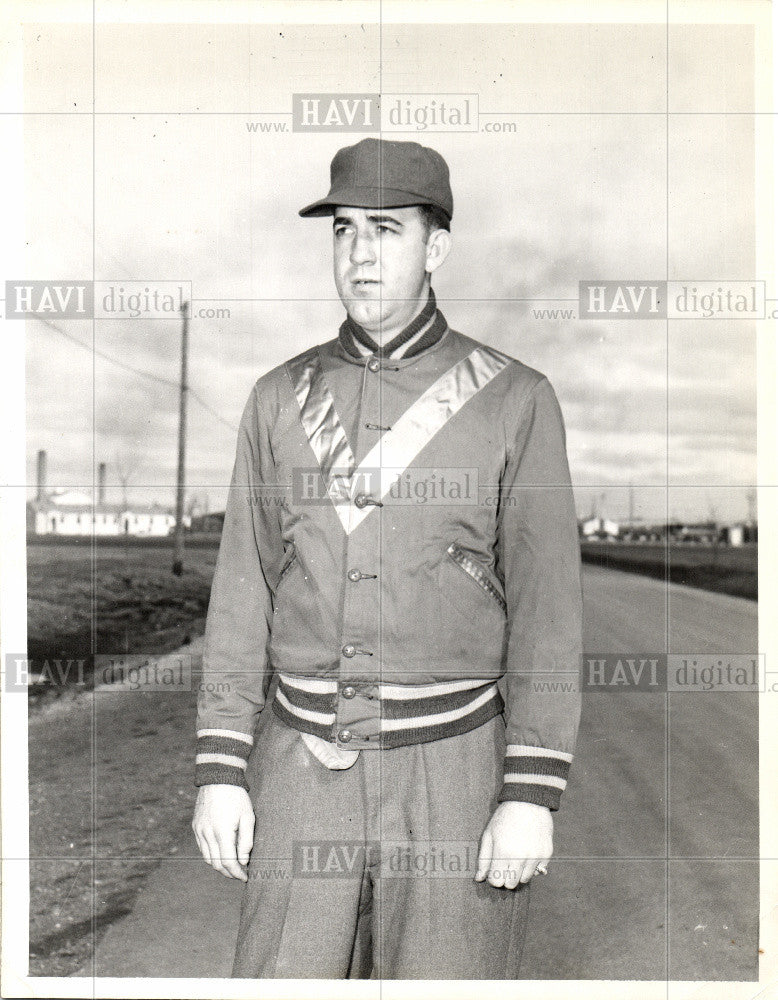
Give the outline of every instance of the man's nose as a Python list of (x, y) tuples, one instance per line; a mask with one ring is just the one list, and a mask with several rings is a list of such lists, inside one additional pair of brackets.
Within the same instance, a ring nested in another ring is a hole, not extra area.
[(365, 234), (357, 234), (353, 241), (350, 254), (351, 263), (355, 266), (376, 262), (376, 254), (373, 241), (369, 235)]

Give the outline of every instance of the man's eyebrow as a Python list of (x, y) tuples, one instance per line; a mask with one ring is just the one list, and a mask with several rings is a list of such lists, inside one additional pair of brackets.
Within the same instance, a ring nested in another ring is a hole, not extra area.
[[(375, 224), (391, 223), (401, 228), (403, 227), (403, 223), (395, 217), (388, 215), (372, 214), (367, 216), (368, 221)], [(333, 226), (341, 224), (347, 224), (353, 221), (352, 217), (344, 215), (339, 215), (333, 218)]]
[(369, 221), (376, 223), (382, 223), (389, 222), (402, 228), (403, 224), (398, 218), (387, 215), (368, 215), (367, 217)]

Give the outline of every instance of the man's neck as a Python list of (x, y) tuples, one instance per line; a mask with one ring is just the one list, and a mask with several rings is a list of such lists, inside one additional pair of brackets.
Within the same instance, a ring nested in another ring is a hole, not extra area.
[(429, 300), (430, 289), (428, 284), (421, 294), (411, 314), (405, 317), (401, 321), (386, 325), (379, 322), (377, 328), (373, 328), (360, 324), (361, 327), (378, 346), (382, 348), (389, 343), (411, 324), (422, 312)]
[(426, 301), (423, 306), (414, 316), (393, 338), (385, 339), (383, 345), (378, 344), (370, 333), (348, 316), (341, 328), (341, 338), (347, 351), (353, 355), (364, 356), (379, 352), (384, 357), (399, 358), (427, 343), (431, 339), (439, 339), (446, 322), (437, 309), (434, 293), (430, 289)]

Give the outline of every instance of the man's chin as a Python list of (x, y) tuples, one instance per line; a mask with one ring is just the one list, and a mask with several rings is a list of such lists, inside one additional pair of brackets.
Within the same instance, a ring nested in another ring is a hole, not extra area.
[(367, 329), (378, 329), (384, 316), (383, 304), (379, 302), (372, 302), (353, 298), (351, 299), (343, 299), (343, 303), (350, 318), (359, 325)]

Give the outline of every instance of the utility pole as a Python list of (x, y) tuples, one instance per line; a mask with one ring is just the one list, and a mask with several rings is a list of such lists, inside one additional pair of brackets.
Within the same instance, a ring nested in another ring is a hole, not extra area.
[(188, 376), (188, 302), (183, 302), (182, 307), (182, 334), (181, 365), (177, 475), (174, 556), (172, 571), (174, 575), (181, 576), (183, 572), (184, 534), (185, 465)]

